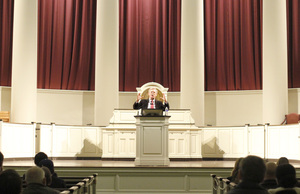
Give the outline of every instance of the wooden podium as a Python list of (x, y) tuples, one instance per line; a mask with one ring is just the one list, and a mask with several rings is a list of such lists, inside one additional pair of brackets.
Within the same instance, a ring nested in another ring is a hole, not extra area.
[(169, 165), (170, 162), (169, 158), (168, 141), (168, 132), (169, 120), (170, 116), (135, 116), (136, 120), (136, 154), (135, 165)]

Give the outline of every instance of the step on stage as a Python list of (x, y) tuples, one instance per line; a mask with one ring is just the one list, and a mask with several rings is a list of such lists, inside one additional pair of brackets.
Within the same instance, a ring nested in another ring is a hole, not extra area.
[[(172, 161), (171, 159), (169, 166), (135, 166), (134, 161), (102, 160), (70, 160), (54, 159), (55, 170), (59, 176), (88, 176), (98, 172), (97, 183), (97, 193), (181, 193), (199, 193), (204, 194), (212, 193), (212, 182), (210, 174), (215, 174), (221, 177), (228, 177), (234, 165), (235, 160), (215, 160), (183, 161)], [(22, 160), (18, 159), (14, 160), (10, 159), (4, 161), (4, 169), (12, 168), (17, 170), (20, 174), (24, 174), (28, 168), (34, 165), (33, 160), (27, 159)], [(297, 177), (300, 177), (300, 161), (291, 161), (291, 163), (296, 169), (297, 173)]]

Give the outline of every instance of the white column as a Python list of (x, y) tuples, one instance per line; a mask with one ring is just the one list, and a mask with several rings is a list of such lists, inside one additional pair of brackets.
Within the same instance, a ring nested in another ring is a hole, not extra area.
[(185, 108), (191, 109), (193, 119), (195, 119), (196, 125), (204, 126), (204, 80), (204, 35), (203, 4), (203, 0), (182, 0), (182, 20), (181, 43), (181, 105), (180, 107), (184, 109)]
[(21, 123), (29, 123), (36, 120), (36, 114), (37, 84), (37, 0), (15, 0), (14, 5), (13, 47), (12, 68), (12, 81), (11, 104), (11, 121)]
[(285, 115), (288, 111), (288, 97), (287, 58), (287, 46), (286, 1), (278, 0), (263, 0), (263, 61), (263, 123), (269, 123), (273, 125), (280, 124), (283, 120)]
[(107, 125), (112, 115), (114, 108), (118, 108), (119, 100), (119, 56), (119, 46), (118, 42), (119, 38), (119, 22), (118, 11), (119, 9), (118, 4), (118, 0), (97, 0), (97, 13), (96, 36), (96, 47), (95, 82), (95, 125)]

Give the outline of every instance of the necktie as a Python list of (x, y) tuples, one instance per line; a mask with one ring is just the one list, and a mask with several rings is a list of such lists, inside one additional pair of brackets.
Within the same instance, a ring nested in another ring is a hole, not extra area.
[(153, 100), (151, 100), (150, 107), (152, 109), (154, 109), (154, 105)]

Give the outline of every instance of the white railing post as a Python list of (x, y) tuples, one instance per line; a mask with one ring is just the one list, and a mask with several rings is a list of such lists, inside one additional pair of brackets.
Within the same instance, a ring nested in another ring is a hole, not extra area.
[(268, 159), (268, 149), (269, 151), (268, 146), (268, 126), (271, 124), (269, 123), (265, 123), (264, 128), (264, 161), (267, 157)]
[(250, 138), (249, 135), (250, 131), (249, 130), (249, 124), (245, 124), (245, 128), (246, 138), (246, 152), (248, 156), (250, 152), (249, 147), (250, 149), (249, 142), (250, 142), (249, 139)]
[(53, 157), (54, 147), (55, 144), (53, 136), (54, 134), (55, 127), (55, 123), (53, 121), (51, 124), (52, 128), (51, 129), (51, 147), (50, 154), (51, 152), (51, 157)]

